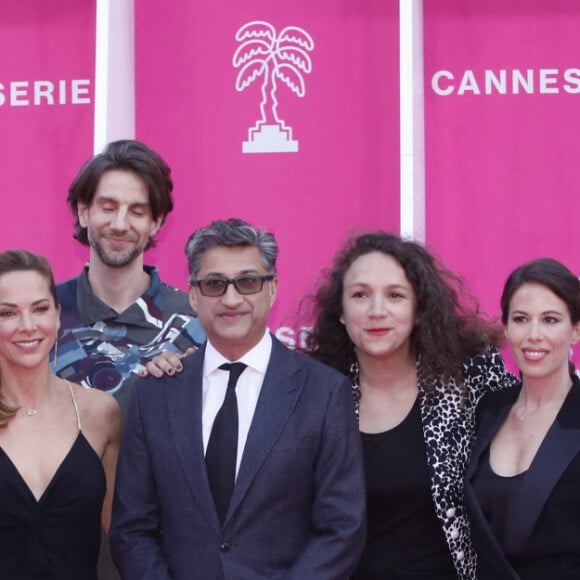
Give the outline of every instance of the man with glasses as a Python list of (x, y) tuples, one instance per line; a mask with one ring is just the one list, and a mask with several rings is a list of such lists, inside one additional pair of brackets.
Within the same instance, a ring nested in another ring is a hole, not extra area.
[(277, 245), (271, 233), (258, 230), (240, 219), (215, 222), (194, 232), (185, 246), (189, 265), (190, 301), (208, 335), (207, 345), (183, 361), (184, 371), (175, 377), (147, 378), (137, 384), (131, 404), (118, 466), (111, 539), (113, 553), (124, 579), (156, 578), (226, 580), (269, 578), (327, 580), (348, 578), (358, 559), (364, 543), (364, 491), (361, 448), (350, 396), (350, 386), (343, 376), (309, 358), (288, 350), (267, 331), (267, 319), (279, 289), (276, 271)]

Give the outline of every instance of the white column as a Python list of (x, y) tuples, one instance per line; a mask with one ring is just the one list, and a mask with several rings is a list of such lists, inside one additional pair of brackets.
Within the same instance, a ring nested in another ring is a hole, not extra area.
[(100, 152), (108, 142), (119, 139), (135, 137), (135, 54), (134, 31), (134, 0), (96, 0), (96, 52), (94, 106), (94, 153)]
[(425, 241), (425, 155), (424, 132), (424, 81), (423, 40), (423, 0), (400, 0), (400, 159), (400, 232), (401, 236), (423, 242)]

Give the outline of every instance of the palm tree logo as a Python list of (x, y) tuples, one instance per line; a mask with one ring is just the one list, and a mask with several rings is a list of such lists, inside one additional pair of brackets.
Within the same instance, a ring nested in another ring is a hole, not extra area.
[(273, 25), (263, 21), (253, 21), (243, 25), (237, 32), (235, 38), (240, 44), (233, 56), (233, 66), (240, 69), (236, 79), (236, 90), (242, 92), (258, 78), (262, 78), (260, 107), (261, 117), (248, 132), (248, 141), (243, 142), (241, 150), (245, 153), (284, 152), (297, 152), (299, 142), (292, 139), (292, 130), (279, 115), (277, 93), (279, 82), (285, 85), (300, 98), (304, 97), (306, 91), (303, 73), (310, 73), (312, 69), (312, 62), (308, 53), (314, 49), (314, 42), (311, 36), (303, 29), (293, 26), (285, 27), (278, 35)]

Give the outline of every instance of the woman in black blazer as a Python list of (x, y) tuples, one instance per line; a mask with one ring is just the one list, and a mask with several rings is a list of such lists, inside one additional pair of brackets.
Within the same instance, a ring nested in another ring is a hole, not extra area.
[(483, 580), (580, 580), (580, 383), (568, 354), (580, 337), (580, 281), (563, 264), (551, 259), (538, 259), (519, 267), (508, 278), (501, 298), (502, 318), (507, 338), (521, 374), (521, 386), (491, 393), (484, 398), (478, 411), (477, 441), (466, 476), (465, 499), (472, 526), (473, 541), (478, 553), (478, 579)]

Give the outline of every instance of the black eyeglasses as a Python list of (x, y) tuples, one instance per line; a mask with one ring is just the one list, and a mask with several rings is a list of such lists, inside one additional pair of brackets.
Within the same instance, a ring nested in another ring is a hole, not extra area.
[(229, 285), (232, 283), (239, 294), (246, 295), (257, 293), (263, 289), (264, 282), (273, 280), (274, 276), (270, 275), (261, 276), (255, 275), (247, 275), (234, 278), (225, 278), (215, 277), (192, 281), (191, 285), (199, 287), (201, 294), (208, 297), (218, 297), (225, 294)]

